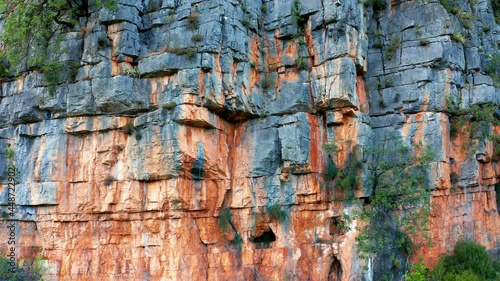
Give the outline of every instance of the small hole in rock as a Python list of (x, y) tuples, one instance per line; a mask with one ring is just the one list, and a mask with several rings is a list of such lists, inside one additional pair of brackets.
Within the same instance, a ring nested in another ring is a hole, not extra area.
[(273, 229), (268, 228), (270, 229), (264, 232), (260, 235), (253, 237), (249, 238), (251, 242), (256, 244), (256, 248), (259, 249), (263, 249), (268, 248), (270, 247), (270, 243), (276, 241), (276, 237), (272, 230)]

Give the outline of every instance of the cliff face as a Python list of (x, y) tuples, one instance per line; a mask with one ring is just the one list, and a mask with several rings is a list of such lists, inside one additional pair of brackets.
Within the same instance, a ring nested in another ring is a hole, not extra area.
[[(456, 103), (463, 111), (484, 103), (500, 104), (500, 90), (485, 71), (492, 54), (499, 54), (500, 32), (489, 1), (458, 1), (459, 8), (473, 16), (466, 29), (463, 19), (449, 12), (437, 1), (399, 1), (369, 5), (353, 0), (331, 1), (238, 1), (234, 0), (142, 1), (120, 1), (115, 10), (95, 9), (74, 31), (66, 33), (62, 44), (67, 51), (58, 59), (68, 64), (79, 62), (80, 66), (51, 93), (41, 74), (34, 72), (2, 84), (0, 98), (0, 149), (12, 147), (20, 174), (16, 192), (17, 257), (28, 259), (41, 253), (47, 259), (47, 280), (309, 280), (372, 280), (372, 265), (359, 258), (355, 247), (356, 221), (346, 233), (340, 225), (342, 215), (353, 207), (330, 196), (322, 184), (326, 155), (322, 145), (335, 139), (340, 149), (336, 160), (341, 167), (353, 145), (367, 148), (388, 134), (400, 134), (408, 144), (426, 143), (439, 156), (430, 169), (433, 190), (430, 232), (434, 246), (418, 248), (417, 255), (431, 266), (460, 239), (471, 238), (486, 246), (497, 258), (500, 254), (500, 219), (494, 185), (500, 182), (499, 154), (488, 137), (468, 146), (472, 137), (467, 134), (471, 122), (460, 124), (458, 136), (454, 136), (449, 104)], [(0, 163), (2, 209), (8, 204), (6, 164), (3, 157)], [(7, 221), (0, 220), (0, 240), (8, 241)], [(277, 205), (286, 215), (282, 220), (268, 211)], [(371, 191), (361, 187), (356, 197), (368, 197)], [(455, 41), (458, 34), (470, 34), (465, 42)], [(500, 127), (491, 127), (492, 134), (500, 135)], [(8, 251), (3, 241), (0, 249)]]

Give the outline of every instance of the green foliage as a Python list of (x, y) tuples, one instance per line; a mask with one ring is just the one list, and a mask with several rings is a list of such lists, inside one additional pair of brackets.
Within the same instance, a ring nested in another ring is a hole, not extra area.
[(458, 42), (462, 44), (466, 43), (467, 39), (460, 33), (454, 33), (451, 35), (451, 39), (454, 41)]
[(373, 47), (379, 49), (383, 48), (383, 44), (381, 42), (377, 42), (375, 43), (374, 43)]
[(123, 129), (126, 134), (131, 135), (132, 135), (135, 130), (135, 127), (132, 122), (128, 122), (128, 123), (124, 125)]
[(296, 64), (298, 69), (301, 70), (305, 70), (309, 68), (308, 59), (308, 57), (303, 56), (299, 56), (296, 60)]
[(500, 24), (500, 0), (492, 0), (491, 2), (495, 17), (495, 20), (497, 24)]
[(496, 87), (500, 87), (500, 54), (496, 53), (494, 54), (489, 54), (487, 57), (487, 61), (488, 61), (485, 68), (485, 72), (490, 76), (492, 77), (494, 86)]
[(485, 281), (473, 272), (468, 270), (457, 274), (458, 273), (447, 273), (442, 279), (442, 280), (447, 281)]
[(500, 135), (490, 135), (490, 139), (493, 143), (494, 151), (494, 153), (500, 155)]
[(326, 161), (327, 161), (325, 169), (323, 173), (323, 177), (325, 181), (331, 181), (335, 179), (337, 175), (339, 170), (334, 161), (329, 157), (328, 157)]
[(246, 17), (242, 20), (242, 22), (243, 26), (248, 27), (250, 27), (251, 23), (250, 19)]
[(342, 169), (336, 166), (334, 159), (338, 151), (338, 147), (334, 139), (329, 143), (323, 145), (323, 148), (327, 154), (325, 169), (323, 175), (324, 180), (331, 183), (327, 183), (330, 191), (335, 188), (338, 192), (335, 192), (335, 197), (340, 197), (340, 196), (344, 197), (336, 199), (352, 199), (354, 195), (354, 190), (359, 186), (359, 173), (362, 167), (360, 162), (357, 157), (359, 146), (354, 146), (348, 154), (343, 164)]
[(480, 104), (471, 105), (470, 109), (460, 109), (459, 102), (455, 101), (450, 95), (446, 99), (447, 106), (450, 117), (450, 137), (455, 139), (459, 132), (465, 133), (470, 136), (470, 142), (465, 146), (468, 148), (476, 145), (480, 142), (490, 137), (491, 126), (500, 125), (500, 121), (494, 114), (498, 107), (498, 106), (492, 103)]
[(385, 51), (385, 55), (389, 58), (387, 59), (392, 59), (396, 53), (396, 52), (400, 47), (401, 49), (401, 42), (399, 37), (396, 33), (395, 35), (391, 36), (390, 40), (384, 51)]
[(417, 36), (421, 36), (422, 34), (422, 27), (420, 25), (416, 25), (415, 28), (415, 32)]
[(188, 59), (189, 58), (193, 58), (196, 55), (197, 51), (197, 49), (193, 47), (190, 47), (186, 48), (168, 48), (167, 47), (166, 52), (172, 53), (178, 55), (186, 55)]
[(201, 34), (194, 34), (192, 37), (192, 41), (194, 42), (198, 42), (202, 41), (203, 37)]
[(132, 66), (134, 67), (129, 67), (125, 68), (124, 73), (125, 75), (133, 77), (140, 77), (139, 71), (137, 66)]
[(193, 30), (198, 29), (199, 25), (199, 14), (197, 13), (192, 13), (187, 17), (188, 23), (188, 28)]
[(333, 158), (335, 156), (339, 149), (337, 144), (336, 140), (332, 140), (330, 143), (324, 144), (323, 143), (322, 148), (326, 151), (329, 156)]
[(220, 211), (218, 220), (219, 226), (223, 231), (227, 231), (231, 223), (232, 217), (232, 215), (229, 208), (227, 207), (223, 207)]
[(9, 147), (6, 147), (4, 150), (4, 154), (7, 159), (12, 159), (10, 160), (14, 159), (15, 155), (15, 153), (13, 149)]
[(266, 73), (262, 82), (262, 87), (263, 89), (268, 90), (276, 86), (276, 82), (277, 82), (273, 75), (270, 73)]
[(176, 102), (172, 101), (170, 102), (169, 102), (165, 104), (162, 105), (162, 108), (165, 109), (170, 110), (176, 107), (177, 103), (176, 105)]
[(9, 272), (10, 265), (9, 264), (9, 260), (5, 255), (0, 255), (0, 280), (9, 281), (19, 281), (34, 280), (43, 281), (43, 275), (47, 270), (44, 264), (44, 258), (41, 256), (39, 256), (32, 261), (26, 261), (22, 266), (17, 262), (15, 266), (16, 272), (14, 273)]
[(476, 243), (477, 242), (463, 240), (458, 242), (455, 246), (453, 255), (447, 255), (441, 258), (438, 264), (434, 269), (432, 273), (433, 280), (469, 280), (492, 280), (495, 278), (496, 274), (492, 259), (488, 254), (485, 247)]
[(263, 14), (267, 14), (268, 10), (268, 9), (267, 5), (263, 4), (261, 7), (261, 11)]
[(407, 255), (411, 253), (412, 247), (411, 240), (407, 237), (419, 232), (425, 236), (427, 232), (428, 217), (430, 212), (430, 196), (428, 174), (429, 164), (433, 161), (435, 153), (418, 145), (414, 148), (421, 153), (410, 153), (410, 149), (404, 145), (400, 137), (395, 136), (374, 145), (373, 149), (366, 149), (365, 151), (371, 160), (368, 167), (369, 175), (369, 186), (373, 190), (370, 202), (355, 216), (369, 223), (361, 229), (357, 238), (359, 251), (363, 254), (387, 255), (391, 250), (391, 245), (395, 246), (402, 253)]
[(412, 264), (410, 267), (410, 271), (405, 274), (405, 280), (408, 281), (428, 281), (431, 276), (431, 272), (429, 268), (420, 262), (416, 264)]
[(338, 173), (338, 169), (333, 159), (338, 151), (338, 146), (335, 140), (333, 140), (329, 143), (325, 144), (323, 144), (322, 148), (324, 149), (327, 154), (325, 166), (325, 169), (323, 173), (323, 177), (325, 181), (331, 181), (335, 179)]
[(286, 220), (288, 216), (288, 214), (284, 211), (282, 206), (278, 204), (274, 204), (267, 207), (267, 212), (271, 218), (279, 222), (282, 222)]
[(0, 36), (0, 40), (5, 44), (0, 56), (0, 60), (5, 60), (9, 62), (1, 68), (2, 75), (18, 75), (18, 72), (33, 69), (38, 69), (44, 74), (48, 84), (53, 87), (61, 70), (61, 63), (49, 59), (49, 53), (60, 53), (65, 50), (58, 48), (59, 35), (63, 32), (70, 30), (79, 24), (79, 18), (89, 16), (88, 6), (104, 7), (110, 9), (115, 7), (117, 1), (105, 0), (91, 0), (82, 2), (73, 0), (28, 1), (19, 0), (0, 0), (0, 11), (3, 15), (4, 22), (2, 27), (3, 32)]
[(293, 16), (293, 20), (298, 24), (301, 20), (301, 1), (299, 0), (294, 0), (291, 10), (291, 15)]
[(429, 39), (425, 38), (423, 38), (419, 40), (419, 42), (421, 46), (425, 46), (429, 45), (430, 42)]

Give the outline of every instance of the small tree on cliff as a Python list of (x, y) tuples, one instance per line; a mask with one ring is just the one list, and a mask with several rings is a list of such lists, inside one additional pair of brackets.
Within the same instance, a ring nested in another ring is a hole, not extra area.
[(375, 279), (381, 278), (388, 273), (387, 269), (397, 269), (399, 275), (404, 274), (406, 259), (411, 253), (412, 243), (409, 237), (417, 233), (426, 234), (428, 227), (428, 219), (430, 211), (430, 181), (428, 171), (430, 162), (435, 158), (435, 153), (416, 144), (413, 151), (403, 143), (400, 137), (391, 137), (376, 143), (373, 149), (365, 149), (368, 159), (368, 184), (372, 191), (371, 196), (365, 199), (365, 203), (362, 210), (354, 216), (367, 223), (360, 229), (360, 233), (356, 239), (358, 243), (358, 249), (362, 257), (374, 257), (375, 267), (374, 266)]

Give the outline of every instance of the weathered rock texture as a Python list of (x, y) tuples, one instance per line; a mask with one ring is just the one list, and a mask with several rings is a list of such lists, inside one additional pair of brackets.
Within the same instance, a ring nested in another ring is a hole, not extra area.
[[(41, 74), (35, 72), (1, 84), (0, 105), (0, 149), (10, 146), (15, 152), (15, 163), (20, 173), (16, 194), (19, 256), (27, 259), (40, 253), (47, 258), (47, 280), (370, 280), (373, 276), (356, 254), (354, 229), (344, 234), (337, 224), (342, 213), (350, 213), (350, 206), (330, 198), (322, 183), (326, 155), (321, 145), (335, 139), (341, 148), (337, 161), (341, 166), (351, 146), (358, 144), (365, 148), (390, 132), (402, 135), (408, 144), (427, 143), (439, 156), (432, 169), (434, 207), (431, 222), (432, 248), (422, 247), (416, 253), (432, 266), (443, 253), (449, 252), (460, 238), (475, 238), (495, 255), (500, 256), (500, 220), (494, 187), (500, 180), (499, 155), (494, 153), (494, 143), (487, 139), (468, 149), (461, 145), (469, 140), (464, 134), (452, 140), (446, 97), (460, 99), (462, 108), (486, 102), (500, 104), (500, 89), (493, 86), (492, 80), (484, 71), (489, 54), (499, 53), (500, 26), (495, 23), (490, 1), (459, 1), (460, 7), (476, 16), (469, 31), (437, 1), (393, 1), (380, 11), (357, 0), (303, 0), (297, 12), (292, 0), (241, 1), (231, 0), (153, 0), (135, 1), (121, 0), (115, 11), (96, 8), (80, 27), (65, 35), (67, 52), (58, 58), (65, 63), (80, 62), (76, 77), (65, 77), (52, 96)], [(0, 204), (7, 204), (6, 159), (0, 161)], [(219, 225), (219, 216), (225, 207), (230, 208), (232, 224), (224, 232)], [(282, 222), (265, 213), (268, 207), (278, 205), (289, 215)], [(471, 34), (464, 45), (451, 39), (453, 33)], [(0, 221), (0, 241), (7, 241), (6, 220)], [(394, 36), (399, 43), (393, 55), (386, 52)], [(259, 238), (275, 235), (275, 242), (261, 243)], [(362, 189), (357, 196), (368, 196), (370, 191)], [(0, 249), (6, 253), (6, 244), (2, 243)]]

